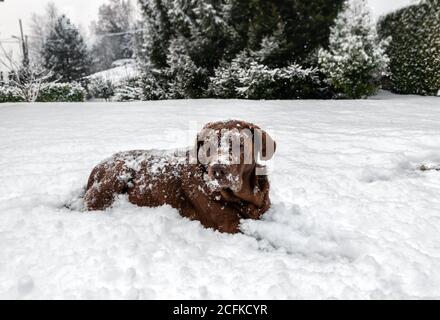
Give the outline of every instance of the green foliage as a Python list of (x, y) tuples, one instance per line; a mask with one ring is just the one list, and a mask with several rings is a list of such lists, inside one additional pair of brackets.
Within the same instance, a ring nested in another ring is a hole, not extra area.
[(140, 81), (140, 79), (131, 79), (127, 81), (117, 86), (116, 86), (115, 90), (114, 101), (121, 101), (119, 102), (128, 101), (134, 101), (143, 100), (143, 92), (142, 87)]
[(229, 99), (236, 98), (244, 98), (244, 94), (238, 89), (243, 86), (242, 80), (246, 76), (250, 65), (255, 62), (255, 58), (251, 57), (251, 53), (248, 51), (243, 51), (237, 55), (237, 57), (230, 62), (223, 61), (219, 67), (215, 71), (214, 76), (210, 78), (210, 82), (208, 92), (210, 96), (217, 98)]
[(21, 95), (19, 91), (14, 87), (6, 85), (0, 85), (0, 103), (7, 103), (22, 102), (26, 100), (21, 96)]
[(255, 51), (261, 48), (262, 40), (269, 37), (278, 42), (277, 48), (270, 54), (264, 63), (276, 67), (286, 66), (295, 62), (303, 62), (314, 51), (320, 47), (327, 47), (330, 30), (338, 13), (342, 7), (344, 0), (288, 0), (278, 1), (256, 0), (232, 0), (230, 4), (230, 23), (238, 35), (236, 47), (240, 50), (247, 48)]
[(174, 30), (172, 26), (168, 12), (169, 6), (168, 0), (139, 0), (139, 4), (143, 15), (146, 32), (144, 32), (144, 45), (142, 57), (144, 59), (145, 63), (152, 67), (159, 69), (167, 67), (167, 53), (170, 40)]
[(213, 96), (219, 98), (236, 98), (259, 99), (300, 99), (323, 98), (330, 98), (331, 94), (326, 83), (318, 69), (314, 68), (303, 68), (297, 64), (293, 64), (282, 68), (271, 68), (258, 62), (246, 52), (243, 52), (235, 59), (230, 63), (225, 63), (216, 70), (215, 76), (211, 78), (209, 93)]
[(371, 21), (371, 14), (367, 8), (365, 0), (352, 0), (346, 4), (344, 9), (338, 16), (336, 20), (335, 25), (331, 30), (329, 47), (328, 50), (321, 50), (318, 55), (321, 69), (329, 79), (334, 89), (344, 98), (361, 98), (369, 96), (375, 93), (380, 86), (381, 78), (386, 74), (388, 59), (385, 53), (385, 43), (379, 41), (375, 28)]
[(240, 52), (245, 49), (256, 51), (260, 49), (264, 39), (270, 38), (278, 42), (277, 48), (268, 55), (268, 61), (263, 63), (275, 66), (286, 66), (295, 61), (302, 61), (320, 46), (327, 47), (329, 31), (337, 14), (341, 8), (344, 0), (290, 0), (278, 1), (256, 0), (139, 0), (147, 30), (145, 34), (145, 59), (156, 68), (167, 68), (167, 55), (172, 39), (183, 37), (186, 41), (190, 58), (199, 67), (205, 68), (211, 72), (217, 67), (222, 60), (230, 61)]
[(168, 79), (169, 92), (169, 97), (174, 99), (191, 98), (199, 98), (203, 97), (208, 84), (208, 73), (206, 69), (197, 66), (191, 59), (183, 41), (178, 41), (181, 39), (176, 39), (171, 41), (169, 52), (167, 59), (167, 63), (169, 67), (166, 71)]
[(143, 73), (141, 78), (140, 83), (142, 90), (142, 95), (145, 100), (161, 100), (169, 98), (168, 91), (168, 84), (166, 76), (160, 70), (156, 70), (147, 68)]
[(85, 100), (86, 96), (86, 90), (80, 85), (76, 83), (51, 83), (43, 85), (38, 95), (37, 102), (81, 102)]
[(390, 72), (389, 85), (391, 90), (397, 93), (408, 94), (436, 95), (440, 88), (440, 0), (425, 0), (418, 4), (407, 7), (386, 16), (379, 21), (379, 33), (382, 38), (391, 38), (387, 51), (390, 58)]
[(270, 69), (269, 67), (253, 62), (247, 71), (246, 75), (243, 79), (243, 85), (239, 90), (242, 95), (246, 98), (253, 99), (297, 99), (330, 98), (331, 94), (328, 89), (328, 85), (321, 79), (321, 75), (317, 68), (304, 68), (296, 64), (281, 68), (276, 68)]
[[(274, 70), (286, 68), (304, 60), (306, 66), (311, 66), (309, 56), (320, 46), (327, 46), (329, 29), (344, 0), (329, 1), (325, 0), (289, 0), (272, 2), (264, 0), (139, 0), (143, 15), (146, 30), (143, 53), (141, 57), (143, 61), (144, 82), (147, 87), (144, 93), (145, 98), (161, 99), (166, 98), (195, 98), (204, 97), (220, 88), (217, 83), (210, 86), (210, 77), (219, 81), (226, 76), (224, 85), (229, 87), (228, 92), (214, 93), (221, 96), (237, 97), (237, 90), (231, 90), (235, 75), (225, 75), (224, 69), (236, 68), (231, 62), (241, 52), (246, 51), (253, 52), (258, 63)], [(297, 96), (287, 89), (290, 93), (284, 94)], [(280, 84), (287, 82), (280, 80)]]
[(63, 82), (71, 82), (79, 80), (88, 74), (90, 66), (90, 58), (88, 54), (86, 43), (75, 25), (73, 25), (65, 15), (59, 17), (49, 35), (45, 41), (43, 49), (44, 66), (47, 70), (51, 70), (54, 76), (53, 79)]
[(110, 80), (104, 80), (103, 78), (99, 77), (97, 78), (91, 79), (87, 87), (89, 95), (89, 97), (94, 98), (109, 100), (115, 94), (115, 90), (114, 86)]

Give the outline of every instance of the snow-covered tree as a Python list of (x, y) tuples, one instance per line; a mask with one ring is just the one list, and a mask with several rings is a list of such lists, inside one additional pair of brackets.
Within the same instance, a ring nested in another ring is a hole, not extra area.
[(390, 44), (387, 49), (387, 53), (390, 58), (390, 89), (398, 93), (411, 94), (436, 95), (440, 87), (440, 0), (424, 0), (417, 4), (402, 9), (385, 16), (379, 23), (379, 30), (382, 38), (391, 38)]
[(31, 18), (31, 35), (29, 39), (30, 55), (30, 60), (35, 64), (43, 64), (44, 60), (43, 55), (45, 40), (53, 29), (60, 15), (59, 11), (54, 2), (50, 2), (46, 5), (44, 14), (38, 14), (34, 13)]
[[(141, 57), (148, 85), (155, 79), (163, 90), (174, 90), (170, 96), (202, 96), (210, 78), (216, 73), (214, 79), (221, 81), (223, 69), (227, 73), (230, 68), (227, 64), (237, 57), (241, 51), (253, 52), (258, 62), (271, 68), (282, 68), (293, 64), (296, 58), (303, 59), (320, 44), (326, 45), (330, 26), (341, 7), (343, 0), (337, 0), (330, 2), (326, 0), (289, 0), (273, 2), (260, 0), (138, 0), (142, 11), (145, 30), (144, 35), (144, 50)], [(185, 95), (181, 92), (182, 87), (173, 82), (179, 79), (185, 79), (190, 75), (199, 88), (198, 93), (194, 89), (188, 90), (194, 85), (186, 85)], [(175, 53), (180, 50), (182, 55), (178, 59)], [(175, 46), (177, 38), (180, 47), (177, 51)], [(229, 85), (235, 81), (227, 81)], [(172, 62), (177, 61), (179, 66)]]
[(157, 69), (164, 68), (167, 66), (167, 58), (169, 43), (171, 37), (172, 31), (168, 13), (169, 5), (168, 0), (139, 0), (140, 5), (144, 19), (144, 43), (141, 58), (146, 66)]
[(278, 47), (270, 53), (268, 63), (274, 67), (283, 67), (295, 62), (301, 62), (319, 47), (327, 47), (330, 28), (342, 6), (343, 0), (288, 0), (278, 1), (256, 0), (229, 0), (229, 23), (238, 35), (234, 48), (234, 54), (246, 48), (255, 51), (259, 50), (264, 39), (274, 43)]
[(148, 64), (158, 68), (167, 68), (167, 58), (172, 40), (179, 38), (180, 42), (184, 41), (189, 55), (195, 64), (199, 67), (205, 68), (211, 71), (218, 66), (219, 62), (223, 57), (229, 46), (229, 39), (231, 31), (225, 18), (225, 12), (229, 0), (139, 0), (143, 14), (145, 27), (144, 57)]
[(233, 31), (225, 17), (227, 9), (227, 1), (223, 0), (193, 0), (193, 7), (187, 16), (190, 17), (188, 41), (189, 51), (191, 57), (197, 66), (207, 69), (211, 71), (218, 66), (220, 61), (227, 56), (231, 45)]
[(379, 41), (375, 27), (372, 22), (371, 13), (366, 3), (366, 0), (350, 0), (345, 3), (344, 9), (338, 16), (334, 25), (331, 29), (329, 45), (328, 50), (321, 50), (319, 53), (319, 62), (323, 71), (329, 78), (333, 87), (345, 97), (352, 98), (359, 98), (368, 96), (375, 93), (379, 87), (381, 78), (386, 74), (387, 66), (389, 60), (385, 52), (386, 41)]
[(231, 62), (223, 61), (215, 71), (214, 76), (210, 78), (209, 90), (209, 94), (214, 97), (227, 99), (236, 98), (243, 98), (245, 97), (240, 90), (243, 86), (243, 81), (246, 77), (251, 64), (255, 62), (255, 60), (249, 51), (245, 50), (237, 55)]
[(99, 9), (98, 20), (92, 23), (91, 28), (95, 38), (95, 42), (92, 47), (93, 63), (93, 70), (98, 71), (110, 68), (112, 63), (118, 59), (133, 58), (135, 46), (134, 41), (135, 33), (133, 32), (135, 27), (134, 8), (130, 0), (108, 0), (108, 3), (103, 4)]
[(90, 60), (86, 44), (78, 29), (70, 21), (65, 15), (61, 15), (58, 19), (45, 41), (43, 52), (44, 62), (45, 68), (52, 71), (55, 79), (64, 82), (70, 82), (79, 80), (88, 74), (90, 66)]
[(146, 68), (143, 72), (140, 80), (139, 81), (140, 86), (142, 90), (142, 95), (143, 99), (148, 100), (161, 100), (169, 98), (168, 89), (168, 82), (163, 79), (164, 77), (160, 70), (154, 70), (150, 68)]
[(107, 101), (114, 95), (115, 91), (115, 89), (113, 83), (109, 80), (102, 77), (98, 77), (90, 80), (88, 84), (88, 91), (89, 95), (93, 98), (97, 98), (104, 99)]
[(135, 101), (142, 100), (144, 99), (143, 94), (142, 86), (138, 83), (140, 79), (131, 79), (119, 85), (115, 88), (115, 94), (113, 100), (116, 101)]
[[(286, 55), (286, 41), (284, 35), (284, 24), (280, 23), (277, 28), (273, 33), (269, 35), (264, 37), (261, 42), (259, 49), (255, 53), (255, 57), (259, 62), (272, 67), (277, 67)], [(285, 64), (289, 61), (284, 61)]]
[(186, 47), (185, 46), (185, 40), (181, 37), (172, 40), (170, 44), (169, 53), (167, 57), (167, 63), (169, 67), (167, 70), (167, 75), (169, 79), (169, 96), (176, 99), (187, 98), (199, 98), (203, 96), (204, 91), (207, 87), (207, 73), (206, 69), (199, 67), (194, 63), (189, 55)]
[(143, 12), (145, 28), (144, 51), (142, 59), (148, 85), (156, 79), (158, 86), (167, 92), (167, 96), (178, 98), (202, 97), (207, 87), (209, 76), (218, 65), (228, 44), (227, 37), (227, 25), (223, 18), (223, 11), (226, 0), (144, 0), (140, 0), (141, 7)]

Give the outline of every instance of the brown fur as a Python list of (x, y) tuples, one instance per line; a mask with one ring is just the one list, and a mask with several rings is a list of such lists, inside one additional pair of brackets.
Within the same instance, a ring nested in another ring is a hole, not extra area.
[[(190, 155), (189, 151), (182, 154), (159, 151), (130, 151), (117, 154), (95, 167), (90, 176), (84, 198), (85, 205), (88, 210), (102, 210), (112, 205), (116, 194), (127, 194), (130, 202), (138, 206), (155, 207), (163, 205), (169, 205), (178, 210), (182, 216), (199, 221), (207, 228), (213, 228), (222, 232), (233, 233), (239, 232), (240, 219), (258, 219), (270, 208), (269, 189), (269, 184), (267, 176), (256, 176), (256, 169), (260, 167), (254, 156), (251, 164), (244, 164), (232, 165), (222, 168), (228, 173), (234, 173), (241, 179), (240, 190), (229, 189), (227, 185), (219, 189), (213, 189), (207, 182), (212, 175), (214, 166), (204, 165), (199, 162), (191, 165), (188, 160)], [(240, 121), (210, 123), (203, 129), (212, 129), (218, 132), (223, 129), (246, 128), (253, 130), (259, 128), (252, 124)], [(271, 139), (269, 135), (263, 132), (263, 140)], [(198, 152), (203, 143), (198, 141), (196, 149)], [(270, 159), (271, 155), (265, 157)]]

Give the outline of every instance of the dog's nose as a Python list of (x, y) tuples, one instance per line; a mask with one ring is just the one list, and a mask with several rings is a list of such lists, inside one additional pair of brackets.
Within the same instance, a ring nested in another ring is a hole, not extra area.
[(222, 179), (226, 177), (227, 173), (226, 166), (221, 164), (215, 164), (210, 167), (210, 172), (209, 172), (211, 176), (212, 177), (216, 179)]

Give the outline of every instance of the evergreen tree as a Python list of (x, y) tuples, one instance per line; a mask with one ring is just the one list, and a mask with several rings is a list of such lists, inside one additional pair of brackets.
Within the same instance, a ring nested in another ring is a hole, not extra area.
[[(177, 74), (193, 75), (201, 90), (195, 96), (203, 96), (202, 90), (208, 86), (209, 78), (213, 76), (220, 64), (225, 68), (227, 63), (232, 61), (242, 50), (247, 50), (255, 56), (258, 62), (271, 68), (283, 68), (305, 59), (320, 45), (325, 47), (328, 40), (329, 29), (341, 5), (343, 0), (330, 1), (324, 0), (290, 0), (278, 1), (256, 0), (139, 0), (144, 19), (145, 31), (144, 48), (142, 58), (144, 74), (150, 87), (154, 78), (164, 91), (173, 90), (173, 85), (166, 82), (178, 79)], [(169, 58), (182, 49), (182, 59)], [(181, 49), (172, 48), (177, 38)], [(185, 93), (185, 97), (194, 96), (195, 91)], [(175, 60), (182, 64), (175, 65)], [(182, 68), (190, 68), (183, 72)], [(175, 93), (169, 92), (174, 97)]]
[(50, 32), (45, 42), (43, 50), (44, 64), (45, 68), (52, 71), (54, 75), (54, 78), (63, 82), (70, 82), (79, 80), (88, 74), (90, 66), (90, 61), (86, 45), (78, 29), (70, 21), (65, 15), (61, 15), (58, 19), (53, 28)]
[(32, 63), (39, 64), (44, 64), (44, 58), (43, 56), (45, 40), (48, 36), (50, 32), (54, 27), (60, 15), (58, 10), (54, 2), (50, 2), (46, 5), (44, 14), (40, 15), (34, 13), (31, 18), (31, 28), (32, 32), (29, 40), (30, 54), (30, 59)]
[(281, 67), (296, 62), (303, 62), (319, 47), (327, 48), (330, 29), (338, 13), (341, 9), (344, 0), (282, 0), (277, 1), (257, 0), (230, 0), (230, 24), (238, 34), (238, 52), (245, 48), (256, 51), (260, 49), (264, 39), (276, 41), (277, 47), (268, 57), (266, 64)]
[(249, 68), (250, 68), (251, 64), (255, 63), (255, 59), (249, 51), (245, 50), (237, 55), (231, 62), (223, 61), (215, 71), (214, 76), (210, 78), (209, 93), (212, 97), (228, 99), (237, 98), (243, 98), (245, 97), (241, 90), (243, 86), (243, 79), (247, 77)]
[(424, 50), (426, 59), (425, 76), (425, 91), (426, 93), (440, 96), (440, 0), (427, 0), (429, 10), (429, 14), (426, 20), (424, 20), (425, 24), (424, 28), (427, 34)]
[(130, 0), (109, 0), (109, 3), (105, 3), (99, 8), (98, 19), (95, 23), (94, 21), (91, 28), (96, 38), (92, 50), (94, 71), (98, 71), (110, 68), (113, 61), (121, 59), (132, 58), (134, 54), (134, 46), (135, 34), (131, 32), (135, 25), (134, 20), (134, 9)]
[(169, 0), (138, 0), (144, 17), (144, 26), (145, 30), (144, 35), (144, 43), (143, 52), (141, 56), (146, 68), (150, 69), (151, 68), (159, 69), (167, 67), (167, 58), (169, 43), (173, 32), (172, 29), (168, 14), (169, 4)]
[(203, 68), (206, 68), (211, 71), (218, 66), (220, 62), (225, 56), (229, 54), (229, 46), (231, 42), (231, 35), (233, 32), (225, 19), (225, 10), (227, 10), (227, 2), (223, 0), (193, 0), (192, 7), (194, 8), (186, 15), (190, 18), (188, 39), (189, 53), (196, 65)]
[(208, 84), (209, 76), (218, 65), (226, 50), (228, 42), (227, 24), (222, 15), (226, 0), (194, 0), (190, 1), (184, 0), (141, 0), (141, 6), (145, 19), (145, 40), (143, 60), (143, 66), (149, 87), (153, 78), (161, 88), (166, 91), (168, 96), (177, 98), (198, 97), (203, 96)]
[(418, 4), (410, 6), (390, 14), (383, 18), (379, 23), (379, 31), (382, 38), (391, 38), (390, 44), (387, 50), (390, 60), (390, 89), (397, 93), (431, 95), (436, 95), (440, 87), (440, 0), (425, 0)]
[(365, 0), (352, 0), (347, 2), (343, 11), (338, 15), (335, 25), (331, 30), (329, 49), (319, 51), (319, 60), (322, 69), (326, 74), (330, 80), (333, 87), (345, 97), (354, 98), (361, 98), (375, 93), (379, 86), (381, 78), (385, 73), (388, 61), (385, 51), (385, 46), (384, 42), (379, 42), (375, 27), (371, 21), (371, 14), (367, 7)]
[(206, 68), (212, 72), (223, 59), (230, 61), (240, 52), (245, 49), (259, 51), (264, 39), (277, 41), (277, 49), (267, 56), (269, 65), (286, 66), (293, 62), (302, 61), (320, 46), (327, 47), (329, 31), (337, 14), (341, 8), (343, 0), (328, 1), (324, 0), (288, 0), (278, 1), (256, 0), (139, 0), (143, 15), (146, 30), (145, 35), (145, 49), (144, 56), (153, 66), (161, 68), (166, 67), (166, 58), (170, 41), (178, 36), (183, 36), (187, 42), (187, 47), (192, 60), (199, 66)]
[(169, 78), (169, 96), (176, 99), (187, 98), (199, 98), (203, 97), (204, 91), (207, 87), (207, 77), (206, 72), (202, 67), (197, 67), (190, 57), (186, 48), (184, 40), (180, 37), (179, 38), (172, 40), (170, 46), (169, 53), (167, 57), (167, 63), (169, 67), (167, 70), (167, 74)]

